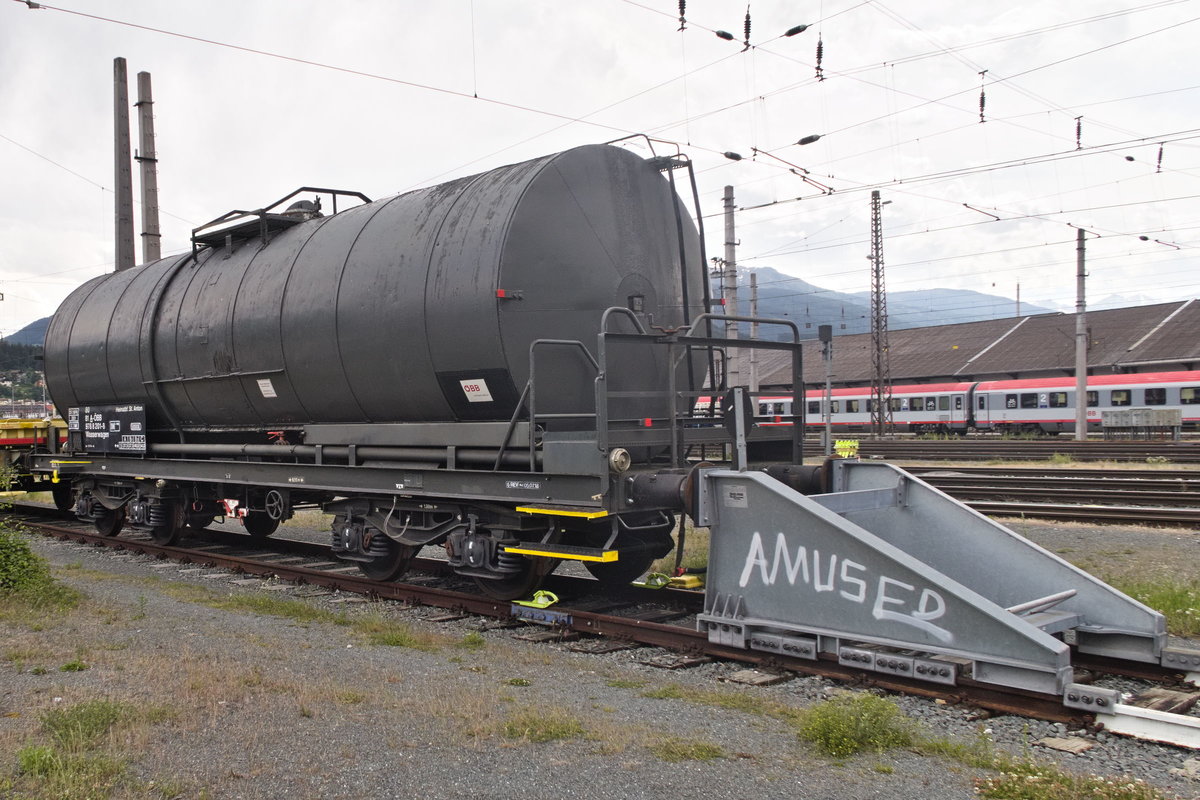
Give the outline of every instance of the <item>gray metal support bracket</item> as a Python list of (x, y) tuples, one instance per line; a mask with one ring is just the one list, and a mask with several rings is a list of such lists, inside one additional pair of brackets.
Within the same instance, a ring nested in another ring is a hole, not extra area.
[(770, 649), (787, 644), (802, 652), (819, 647), (858, 667), (951, 683), (962, 669), (970, 669), (974, 680), (1064, 695), (1072, 679), (1068, 646), (1051, 634), (1074, 627), (1086, 634), (1090, 652), (1109, 652), (1156, 661), (1166, 639), (1163, 617), (889, 464), (843, 462), (837, 471), (841, 492), (807, 497), (760, 472), (705, 470), (699, 516), (712, 527), (705, 611), (698, 621), (712, 639), (736, 646)]

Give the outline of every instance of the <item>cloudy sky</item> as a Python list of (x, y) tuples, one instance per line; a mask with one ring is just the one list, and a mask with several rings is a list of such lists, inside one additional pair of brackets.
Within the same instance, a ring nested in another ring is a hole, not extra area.
[[(1075, 306), (1075, 225), (1088, 230), (1089, 298), (1155, 302), (1200, 296), (1200, 47), (1200, 3), (1195, 0), (1071, 0), (983, 3), (942, 0), (751, 0), (751, 46), (743, 48), (745, 3), (689, 0), (682, 32), (677, 0), (342, 0), (56, 0), (37, 9), (9, 0), (0, 11), (0, 334), (44, 316), (78, 283), (112, 269), (112, 60), (127, 58), (133, 96), (137, 71), (153, 73), (164, 253), (188, 250), (190, 229), (233, 208), (257, 208), (304, 184), (351, 189), (378, 198), (558, 150), (645, 132), (696, 161), (711, 254), (721, 254), (721, 187), (735, 186), (740, 264), (777, 269), (831, 290), (867, 291), (870, 190), (882, 191), (888, 289), (969, 288), (1059, 308)], [(782, 33), (801, 23), (811, 27), (789, 38)]]

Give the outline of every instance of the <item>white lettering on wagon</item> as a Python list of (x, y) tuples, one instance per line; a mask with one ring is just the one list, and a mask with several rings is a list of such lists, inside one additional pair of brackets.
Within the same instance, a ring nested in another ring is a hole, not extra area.
[[(936, 591), (925, 586), (918, 593), (915, 586), (882, 574), (875, 580), (866, 566), (833, 553), (823, 559), (819, 550), (800, 545), (792, 552), (783, 533), (777, 533), (773, 555), (768, 558), (761, 533), (755, 532), (752, 537), (738, 584), (744, 589), (756, 575), (764, 586), (772, 586), (782, 577), (790, 586), (807, 585), (816, 593), (837, 591), (839, 596), (849, 602), (862, 605), (871, 600), (872, 616), (876, 619), (896, 622), (914, 627), (947, 644), (955, 638), (950, 631), (932, 623), (946, 613), (945, 599)], [(874, 583), (873, 599), (869, 596)]]

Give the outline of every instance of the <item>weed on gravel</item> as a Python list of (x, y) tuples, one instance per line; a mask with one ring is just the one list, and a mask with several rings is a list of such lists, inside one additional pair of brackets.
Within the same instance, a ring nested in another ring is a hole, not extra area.
[[(177, 601), (192, 603), (230, 612), (271, 616), (290, 620), (299, 624), (328, 624), (347, 627), (366, 638), (369, 644), (385, 646), (408, 647), (431, 651), (452, 643), (450, 637), (414, 632), (411, 627), (374, 612), (356, 615), (328, 610), (299, 599), (275, 596), (260, 592), (223, 593), (206, 587), (174, 582), (156, 577), (129, 579), (100, 572), (104, 579), (120, 580), (152, 588)], [(145, 613), (143, 603), (139, 602), (138, 611), (131, 616), (135, 619)], [(472, 647), (469, 635), (461, 644)]]
[(641, 696), (652, 699), (677, 699), (704, 705), (713, 706), (759, 716), (764, 716), (794, 722), (802, 712), (785, 704), (768, 700), (751, 692), (735, 690), (708, 690), (671, 683), (656, 689), (641, 692)]
[(1169, 796), (1137, 779), (1077, 775), (1051, 767), (1027, 765), (1023, 768), (1004, 772), (999, 775), (976, 780), (975, 789), (980, 797), (1002, 800), (1168, 800)]
[(650, 751), (659, 758), (665, 761), (674, 763), (691, 760), (702, 761), (710, 761), (726, 757), (724, 750), (719, 745), (706, 741), (669, 736), (649, 745)]
[(831, 757), (842, 758), (867, 750), (879, 752), (889, 749), (912, 744), (915, 739), (915, 726), (893, 700), (867, 693), (856, 692), (841, 694), (803, 710), (796, 721), (798, 735)]
[(0, 788), (10, 793), (3, 796), (50, 800), (97, 800), (111, 796), (132, 797), (178, 797), (180, 793), (165, 794), (129, 776), (129, 757), (123, 750), (117, 733), (129, 736), (137, 733), (138, 728), (164, 721), (169, 717), (156, 707), (141, 707), (104, 698), (97, 698), (61, 708), (52, 708), (42, 714), (38, 731), (41, 741), (32, 742), (16, 751), (15, 771), (7, 781), (0, 781)]
[(515, 712), (502, 724), (501, 731), (506, 738), (541, 743), (559, 740), (581, 738), (584, 734), (583, 724), (567, 711), (558, 708), (540, 709), (525, 708)]
[(370, 614), (353, 620), (349, 623), (356, 632), (366, 636), (369, 643), (375, 645), (414, 648), (425, 651), (436, 651), (449, 642), (450, 637), (430, 633), (418, 632), (410, 626), (377, 614)]

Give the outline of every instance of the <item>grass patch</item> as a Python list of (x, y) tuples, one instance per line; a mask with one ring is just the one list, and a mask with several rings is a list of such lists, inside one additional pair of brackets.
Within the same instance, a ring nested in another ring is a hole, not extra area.
[(84, 662), (81, 659), (77, 658), (65, 663), (59, 667), (59, 671), (66, 672), (80, 672), (85, 671), (90, 668), (89, 665)]
[(679, 684), (671, 683), (659, 688), (648, 690), (641, 693), (641, 696), (652, 699), (686, 699), (699, 700), (695, 696), (699, 692), (695, 690), (687, 690)]
[(397, 647), (406, 647), (429, 651), (437, 650), (443, 643), (442, 638), (433, 634), (415, 632), (412, 628), (407, 625), (373, 614), (351, 621), (352, 629), (365, 636), (370, 644)]
[(659, 741), (651, 743), (648, 748), (654, 755), (661, 759), (672, 763), (691, 760), (702, 761), (710, 761), (725, 757), (725, 751), (718, 745), (701, 740), (685, 739), (674, 737), (667, 737)]
[(485, 637), (479, 632), (472, 631), (468, 633), (459, 641), (458, 646), (465, 649), (474, 650), (485, 648), (487, 643)]
[(1173, 797), (1138, 780), (1126, 778), (1108, 778), (1073, 773), (1050, 764), (1042, 764), (1027, 758), (1018, 758), (996, 751), (992, 742), (985, 734), (971, 741), (917, 738), (912, 748), (923, 755), (944, 757), (974, 768), (992, 770), (998, 774), (974, 780), (977, 796), (999, 800), (1169, 800)]
[(28, 746), (18, 751), (17, 756), (20, 775), (31, 780), (37, 794), (28, 796), (68, 800), (100, 798), (109, 796), (126, 769), (124, 760), (105, 755), (80, 755), (60, 752), (49, 746)]
[(260, 594), (233, 594), (226, 596), (214, 596), (200, 602), (215, 609), (279, 617), (306, 624), (321, 623), (345, 625), (349, 623), (345, 615), (309, 605), (303, 601)]
[(114, 747), (114, 732), (140, 722), (160, 722), (175, 716), (173, 711), (158, 706), (142, 707), (106, 699), (96, 699), (66, 707), (48, 710), (41, 717), (40, 731), (42, 742), (30, 743), (16, 752), (17, 769), (9, 783), (0, 780), (0, 793), (4, 796), (61, 800), (98, 800), (112, 796), (129, 797), (177, 797), (180, 793), (168, 794), (153, 792), (147, 795), (142, 790), (149, 790), (129, 774), (128, 758)]
[(1051, 767), (1030, 765), (1026, 768), (976, 780), (974, 789), (980, 797), (1004, 800), (1165, 800), (1168, 796), (1159, 790), (1136, 779), (1077, 775)]
[(98, 699), (59, 709), (51, 709), (42, 715), (42, 729), (56, 743), (65, 750), (72, 751), (84, 750), (98, 745), (102, 737), (119, 721), (133, 716), (133, 706), (103, 699)]
[(888, 749), (912, 744), (915, 739), (915, 726), (892, 700), (867, 693), (847, 693), (832, 698), (802, 711), (797, 721), (797, 730), (800, 737), (810, 742), (827, 755), (840, 758), (867, 750), (879, 752)]
[(385, 618), (377, 613), (357, 617), (313, 606), (301, 600), (256, 593), (222, 595), (206, 588), (187, 584), (176, 584), (155, 578), (146, 580), (176, 600), (195, 603), (222, 610), (271, 616), (289, 619), (302, 624), (330, 624), (348, 627), (366, 638), (369, 644), (385, 646), (408, 647), (424, 650), (436, 650), (444, 643), (443, 638), (432, 634), (415, 633), (409, 626)]
[(1119, 590), (1165, 615), (1169, 632), (1176, 635), (1192, 637), (1200, 635), (1200, 584), (1193, 582), (1185, 583), (1167, 579), (1134, 581), (1112, 578), (1105, 580)]
[(502, 724), (501, 732), (507, 738), (539, 743), (583, 737), (584, 728), (577, 718), (561, 709), (538, 710), (532, 709), (525, 709), (515, 713)]
[[(683, 559), (681, 565), (685, 568), (699, 568), (706, 567), (708, 563), (710, 534), (707, 528), (695, 529), (689, 519), (685, 524), (685, 538)], [(669, 575), (673, 573), (676, 558), (675, 553), (671, 552), (666, 556), (653, 562), (650, 568), (650, 572), (661, 572)]]

